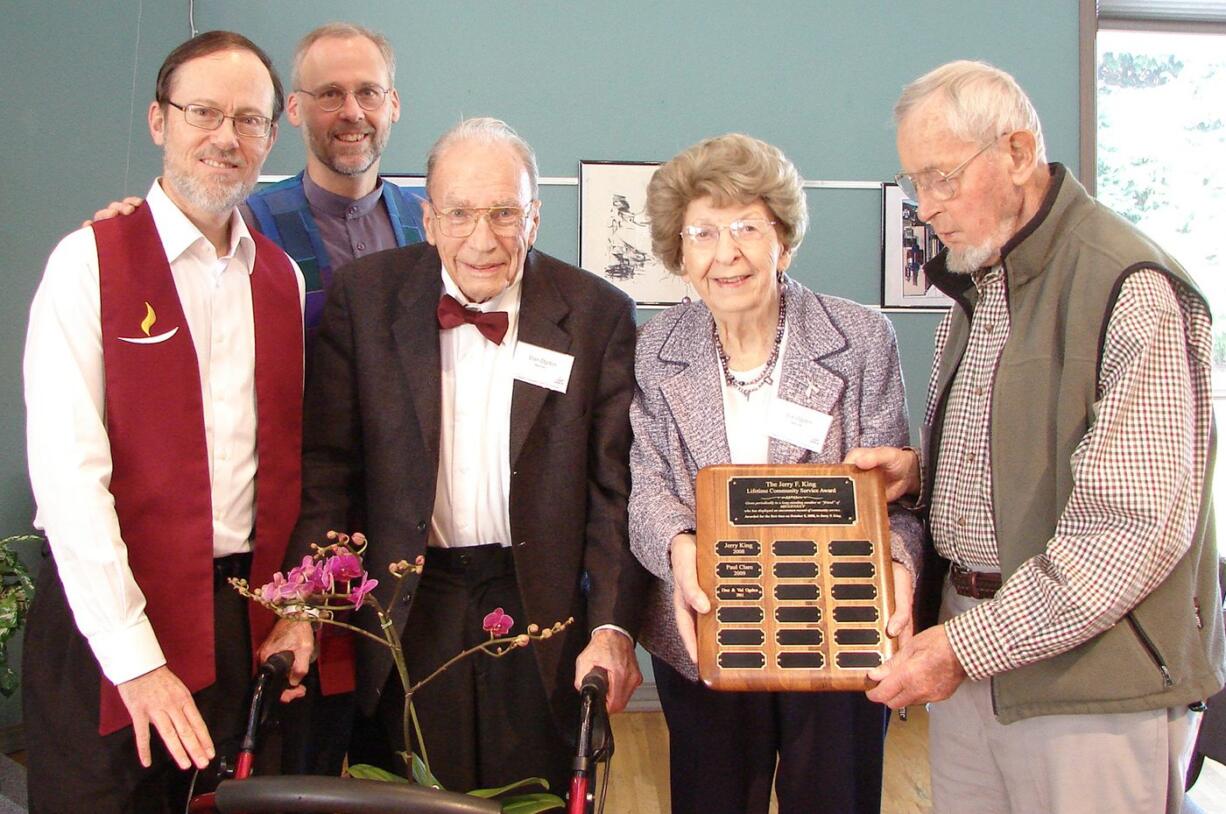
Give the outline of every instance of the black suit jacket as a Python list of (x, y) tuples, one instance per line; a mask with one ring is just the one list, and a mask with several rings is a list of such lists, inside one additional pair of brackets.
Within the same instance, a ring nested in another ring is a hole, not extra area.
[[(629, 550), (627, 530), (628, 466), (635, 330), (633, 301), (595, 276), (534, 250), (527, 255), (522, 286), (518, 339), (575, 357), (566, 394), (518, 381), (514, 382), (510, 437), (510, 525), (518, 582), (528, 620), (544, 626), (574, 616), (575, 622), (564, 634), (532, 646), (558, 722), (575, 718), (574, 661), (595, 626), (614, 623), (636, 636), (647, 577)], [(365, 566), (380, 583), (375, 595), (385, 607), (394, 586), (387, 565), (424, 554), (435, 496), (440, 434), (440, 350), (436, 309), (442, 290), (440, 258), (433, 246), (424, 243), (367, 256), (336, 271), (323, 314), (306, 391), (302, 509), (286, 562), (295, 565), (330, 529), (363, 531), (370, 540)], [(357, 637), (357, 701), (369, 715), (393, 665), (386, 646)], [(409, 614), (414, 582), (392, 612), (399, 634)], [(354, 621), (374, 632), (378, 620), (368, 607)]]

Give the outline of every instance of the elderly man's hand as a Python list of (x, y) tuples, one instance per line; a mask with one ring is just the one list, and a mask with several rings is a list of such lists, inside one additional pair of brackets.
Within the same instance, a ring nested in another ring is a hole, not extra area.
[(258, 657), (261, 662), (280, 651), (291, 651), (294, 655), (294, 661), (288, 676), (288, 686), (281, 695), (281, 702), (286, 703), (306, 695), (306, 688), (300, 684), (308, 672), (314, 653), (315, 639), (314, 630), (309, 622), (282, 618), (278, 620), (258, 650)]
[(624, 709), (633, 693), (642, 682), (642, 678), (635, 655), (633, 643), (629, 637), (620, 631), (605, 628), (593, 632), (589, 644), (576, 659), (575, 689), (579, 690), (584, 677), (595, 667), (602, 667), (608, 672), (608, 688), (606, 696), (606, 708), (611, 715)]
[(914, 450), (891, 447), (882, 447), (857, 448), (848, 451), (843, 463), (852, 464), (863, 470), (880, 469), (885, 479), (887, 501), (895, 501), (907, 495), (918, 495), (920, 490), (920, 476), (918, 455)]
[(95, 221), (105, 220), (121, 215), (131, 214), (144, 200), (135, 196), (127, 196), (122, 201), (112, 202), (94, 213), (93, 217), (82, 222), (81, 227), (88, 227)]
[(913, 636), (887, 663), (867, 673), (870, 679), (880, 683), (866, 694), (870, 700), (885, 704), (894, 710), (915, 704), (943, 700), (952, 695), (967, 675), (957, 659), (942, 625), (938, 625)]
[(216, 754), (207, 728), (188, 689), (168, 667), (164, 665), (145, 674), (117, 685), (117, 690), (132, 719), (138, 755), (141, 765), (147, 768), (151, 766), (150, 724), (156, 729), (169, 753), (181, 770), (188, 770), (193, 764), (200, 769), (204, 769)]

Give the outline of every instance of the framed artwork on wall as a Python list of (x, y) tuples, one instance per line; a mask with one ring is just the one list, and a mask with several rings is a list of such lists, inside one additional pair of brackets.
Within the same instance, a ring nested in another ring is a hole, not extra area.
[(947, 309), (952, 304), (952, 300), (932, 286), (924, 274), (923, 265), (941, 250), (942, 245), (933, 231), (919, 220), (916, 203), (907, 198), (896, 184), (888, 183), (883, 186), (882, 308), (931, 309)]
[(614, 284), (632, 297), (640, 307), (663, 308), (694, 297), (692, 289), (681, 277), (668, 271), (652, 253), (650, 231), (645, 212), (646, 188), (659, 163), (653, 162), (584, 161), (580, 162), (579, 191), (579, 265)]

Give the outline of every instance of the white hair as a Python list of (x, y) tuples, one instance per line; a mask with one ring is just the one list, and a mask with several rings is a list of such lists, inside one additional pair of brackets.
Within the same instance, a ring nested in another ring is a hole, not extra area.
[(954, 136), (969, 142), (982, 142), (1014, 131), (1025, 130), (1033, 133), (1036, 143), (1036, 163), (1046, 163), (1045, 143), (1038, 115), (1028, 96), (1010, 74), (984, 62), (959, 60), (941, 66), (915, 80), (906, 86), (894, 108), (894, 122), (897, 127), (913, 112), (930, 99), (937, 99), (945, 115), (947, 127)]
[(503, 144), (510, 147), (519, 158), (528, 176), (532, 200), (538, 198), (538, 167), (535, 154), (530, 145), (502, 120), (489, 117), (475, 117), (462, 120), (439, 138), (428, 152), (426, 168), (428, 195), (440, 156), (454, 144), (465, 141), (473, 141), (484, 144)]

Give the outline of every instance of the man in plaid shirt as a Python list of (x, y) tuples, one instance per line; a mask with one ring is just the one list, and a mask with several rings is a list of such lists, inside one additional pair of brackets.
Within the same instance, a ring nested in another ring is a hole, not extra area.
[(930, 739), (934, 809), (940, 812), (1179, 812), (1183, 777), (1205, 699), (1223, 685), (1223, 629), (1211, 506), (1213, 440), (1210, 313), (1186, 271), (1129, 224), (1091, 198), (1062, 165), (1046, 162), (1041, 126), (1031, 102), (1010, 75), (982, 63), (955, 61), (910, 83), (895, 108), (902, 186), (946, 247), (923, 271), (955, 304), (937, 331), (922, 450), (854, 450), (848, 461), (885, 470), (892, 499), (910, 495), (927, 518), (936, 551), (919, 598), (940, 596), (940, 623), (918, 634), (869, 677), (880, 682), (868, 696), (895, 708), (932, 701)]

